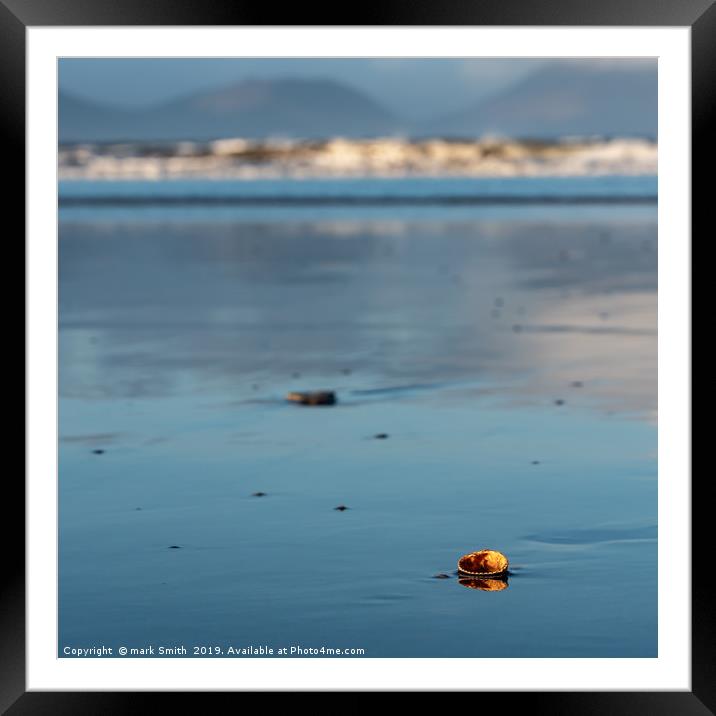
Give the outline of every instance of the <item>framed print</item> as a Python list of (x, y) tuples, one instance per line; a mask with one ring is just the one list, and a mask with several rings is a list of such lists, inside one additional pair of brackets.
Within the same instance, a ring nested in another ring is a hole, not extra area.
[(711, 1), (600, 7), (581, 2), (367, 9), (347, 23), (290, 12), (274, 25), (259, 8), (186, 2), (150, 6), (2, 1), (5, 151), (15, 174), (8, 206), (25, 224), (27, 271), (27, 444), (25, 553), (16, 538), (3, 592), (3, 707), (11, 714), (133, 711), (179, 692), (292, 691), (453, 691), (500, 699), (544, 713), (713, 713), (713, 619), (706, 590), (694, 577), (708, 540), (690, 467), (690, 244), (704, 183), (691, 179), (710, 160), (715, 12)]

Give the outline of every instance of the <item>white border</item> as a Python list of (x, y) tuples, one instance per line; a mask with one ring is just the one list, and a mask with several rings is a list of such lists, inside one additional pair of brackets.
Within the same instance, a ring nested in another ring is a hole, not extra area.
[[(473, 27), (209, 28), (28, 28), (27, 157), (28, 367), (27, 690), (95, 690), (328, 689), (643, 690), (691, 690), (690, 680), (690, 373), (690, 28), (477, 28)], [(659, 470), (659, 564), (681, 564), (677, 581), (664, 568), (659, 571), (659, 658), (649, 659), (480, 659), (477, 665), (473, 659), (57, 659), (56, 654), (56, 446), (56, 330), (57, 291), (56, 136), (57, 57), (64, 56), (174, 56), (231, 57), (240, 56), (505, 57), (659, 57), (659, 397), (660, 411)]]

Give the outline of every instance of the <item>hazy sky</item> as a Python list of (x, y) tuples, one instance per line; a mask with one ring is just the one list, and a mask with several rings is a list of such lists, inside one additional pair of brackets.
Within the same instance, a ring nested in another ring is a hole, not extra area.
[(215, 59), (146, 59), (121, 58), (117, 59), (60, 59), (59, 64), (60, 89), (94, 101), (126, 107), (146, 106), (205, 89), (224, 86), (243, 79), (275, 77), (318, 77), (339, 80), (365, 91), (391, 109), (402, 114), (409, 113), (416, 117), (432, 116), (460, 109), (470, 102), (500, 90), (539, 68), (546, 61), (539, 59)]

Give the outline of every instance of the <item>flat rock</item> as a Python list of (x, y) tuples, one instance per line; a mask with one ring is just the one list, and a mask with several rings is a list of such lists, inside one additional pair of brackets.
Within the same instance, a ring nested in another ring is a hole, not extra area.
[(332, 405), (336, 403), (336, 394), (332, 391), (312, 391), (308, 392), (289, 392), (286, 397), (289, 402), (293, 402), (302, 405), (314, 406), (319, 405)]

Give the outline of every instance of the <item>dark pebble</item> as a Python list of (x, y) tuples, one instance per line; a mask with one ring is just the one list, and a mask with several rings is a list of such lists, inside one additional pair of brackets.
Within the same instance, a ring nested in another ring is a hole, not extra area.
[(350, 509), (346, 506), (344, 505), (340, 505), (336, 507), (333, 509), (339, 511), (344, 511)]
[(294, 402), (303, 405), (315, 406), (318, 405), (332, 405), (336, 403), (336, 397), (334, 392), (330, 391), (316, 391), (314, 392), (289, 392), (286, 399), (290, 402)]

